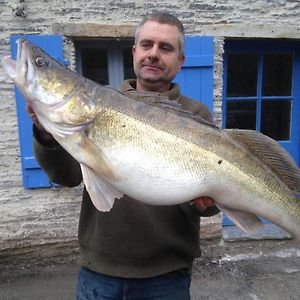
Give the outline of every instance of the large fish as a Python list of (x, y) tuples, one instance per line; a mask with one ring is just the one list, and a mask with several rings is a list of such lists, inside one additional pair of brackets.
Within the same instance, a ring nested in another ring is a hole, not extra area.
[[(287, 152), (280, 147), (274, 140), (256, 131), (219, 129), (168, 104), (168, 100), (160, 99), (159, 95), (147, 94), (145, 101), (138, 101), (115, 90), (95, 83), (63, 67), (39, 48), (25, 40), (18, 40), (17, 61), (5, 56), (1, 59), (3, 67), (34, 108), (40, 122), (71, 155), (80, 163), (84, 182), (94, 204), (99, 211), (107, 211), (111, 209), (115, 199), (125, 194), (145, 203), (155, 205), (168, 205), (179, 204), (201, 196), (208, 196), (214, 199), (219, 207), (240, 227), (247, 232), (253, 232), (258, 228), (260, 223), (257, 216), (265, 218), (287, 230), (294, 236), (300, 239), (300, 171)], [(161, 101), (163, 105), (157, 105)]]

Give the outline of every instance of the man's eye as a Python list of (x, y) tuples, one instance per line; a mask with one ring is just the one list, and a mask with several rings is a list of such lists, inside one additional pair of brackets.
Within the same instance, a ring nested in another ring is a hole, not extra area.
[(162, 51), (167, 52), (173, 51), (172, 50), (172, 48), (170, 46), (166, 45), (165, 45), (161, 47)]
[(148, 43), (142, 43), (141, 46), (142, 48), (146, 49), (150, 48), (150, 44)]

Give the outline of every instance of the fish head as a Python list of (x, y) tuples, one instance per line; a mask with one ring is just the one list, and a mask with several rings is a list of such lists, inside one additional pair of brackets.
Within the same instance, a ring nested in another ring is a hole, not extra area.
[(1, 57), (2, 66), (13, 81), (25, 97), (25, 100), (31, 105), (37, 116), (41, 124), (50, 132), (54, 135), (55, 131), (50, 129), (54, 126), (50, 126), (48, 120), (55, 123), (71, 125), (78, 125), (77, 131), (85, 127), (93, 121), (98, 112), (94, 98), (90, 96), (88, 88), (90, 81), (76, 73), (71, 71), (51, 57), (39, 47), (24, 39), (17, 40), (18, 48), (17, 57), (15, 61), (10, 56)]
[(39, 102), (47, 106), (57, 105), (64, 100), (66, 96), (70, 94), (78, 85), (78, 76), (60, 64), (40, 48), (28, 41), (20, 38), (17, 42), (18, 46), (17, 59), (15, 60), (7, 56), (1, 58), (2, 65), (9, 76), (15, 83), (25, 96), (27, 100), (33, 103)]

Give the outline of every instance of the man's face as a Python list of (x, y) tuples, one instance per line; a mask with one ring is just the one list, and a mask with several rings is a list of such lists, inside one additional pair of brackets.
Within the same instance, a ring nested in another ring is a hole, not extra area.
[(142, 27), (135, 45), (132, 50), (133, 56), (134, 71), (137, 77), (137, 89), (151, 90), (159, 92), (164, 90), (165, 88), (169, 88), (170, 83), (180, 69), (184, 61), (184, 56), (179, 54), (179, 47), (180, 33), (176, 26), (165, 24), (161, 24), (154, 21), (147, 21)]

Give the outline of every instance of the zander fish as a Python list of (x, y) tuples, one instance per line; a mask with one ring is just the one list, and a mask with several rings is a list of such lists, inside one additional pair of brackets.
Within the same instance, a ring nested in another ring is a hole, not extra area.
[[(138, 101), (111, 88), (102, 86), (75, 73), (62, 66), (38, 47), (25, 40), (19, 40), (17, 61), (5, 56), (1, 59), (3, 67), (31, 104), (40, 122), (54, 137), (81, 165), (84, 183), (96, 208), (101, 211), (107, 211), (112, 208), (115, 198), (120, 198), (125, 194), (139, 201), (153, 205), (171, 205), (183, 203), (201, 196), (208, 196), (214, 199), (219, 207), (240, 227), (247, 232), (254, 232), (260, 225), (259, 216), (267, 219), (285, 229), (300, 240), (300, 172), (290, 155), (272, 139), (260, 133), (250, 130), (220, 129), (167, 104), (164, 99), (158, 100), (166, 104), (161, 106), (152, 104), (147, 101)], [(148, 97), (159, 98), (159, 95), (149, 93)]]

